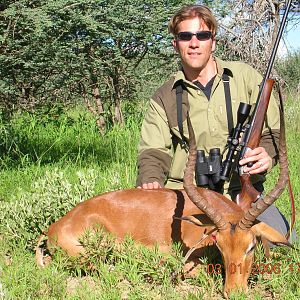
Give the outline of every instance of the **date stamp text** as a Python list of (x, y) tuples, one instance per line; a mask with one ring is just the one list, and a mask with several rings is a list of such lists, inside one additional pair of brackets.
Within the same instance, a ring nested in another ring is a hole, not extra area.
[[(283, 270), (283, 266), (285, 270), (287, 268), (280, 263), (258, 263), (253, 265), (251, 269), (251, 273), (252, 275), (261, 274), (280, 274)], [(209, 274), (220, 274), (224, 271), (224, 266), (221, 264), (207, 264), (206, 267), (206, 272)], [(241, 274), (244, 272), (242, 264), (238, 264), (230, 263), (227, 271), (231, 274), (239, 273)], [(300, 272), (300, 262), (296, 263), (289, 263), (288, 266), (288, 272), (295, 273)]]

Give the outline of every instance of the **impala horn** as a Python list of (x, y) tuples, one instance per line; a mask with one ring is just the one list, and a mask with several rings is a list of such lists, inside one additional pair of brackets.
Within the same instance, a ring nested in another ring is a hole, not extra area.
[(201, 194), (202, 188), (197, 189), (194, 183), (194, 175), (195, 167), (196, 163), (197, 149), (194, 131), (190, 119), (188, 114), (187, 121), (189, 137), (189, 152), (188, 159), (186, 167), (184, 174), (183, 183), (184, 188), (191, 201), (210, 218), (219, 230), (225, 230), (229, 223), (225, 221), (221, 214), (216, 211), (207, 201)]
[(285, 126), (283, 105), (282, 102), (279, 108), (280, 114), (280, 130), (279, 153), (279, 157), (280, 171), (278, 180), (274, 188), (264, 197), (261, 196), (256, 202), (252, 203), (251, 207), (245, 214), (243, 218), (239, 223), (239, 227), (243, 229), (251, 227), (258, 216), (262, 213), (277, 200), (277, 198), (281, 195), (285, 188), (288, 180), (288, 164), (286, 144)]

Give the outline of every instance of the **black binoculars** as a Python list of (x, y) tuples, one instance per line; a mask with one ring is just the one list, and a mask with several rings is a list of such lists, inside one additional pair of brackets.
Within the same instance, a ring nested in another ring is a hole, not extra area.
[(213, 190), (219, 190), (221, 168), (222, 162), (222, 157), (219, 148), (211, 148), (208, 156), (205, 156), (204, 150), (197, 150), (196, 170), (195, 174), (197, 186), (204, 187), (208, 187)]
[(223, 193), (223, 186), (225, 181), (229, 181), (233, 170), (233, 160), (236, 152), (238, 155), (240, 151), (238, 148), (240, 144), (239, 140), (241, 132), (245, 132), (246, 129), (249, 128), (248, 123), (244, 129), (243, 125), (248, 117), (251, 109), (251, 105), (241, 102), (238, 109), (237, 116), (237, 122), (236, 126), (232, 131), (229, 136), (226, 147), (228, 150), (225, 160), (222, 163), (222, 156), (219, 148), (214, 148), (210, 149), (208, 156), (205, 156), (204, 150), (197, 150), (197, 156), (195, 177), (197, 186), (202, 187), (207, 187), (213, 190), (218, 192)]

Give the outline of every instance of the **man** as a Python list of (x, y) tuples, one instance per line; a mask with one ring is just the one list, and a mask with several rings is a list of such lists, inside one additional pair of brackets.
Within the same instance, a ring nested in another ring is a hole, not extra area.
[[(137, 186), (146, 189), (157, 189), (163, 187), (175, 189), (182, 188), (183, 174), (187, 160), (188, 152), (183, 142), (188, 139), (188, 134), (186, 118), (188, 111), (195, 134), (198, 149), (204, 150), (206, 157), (212, 148), (220, 148), (221, 152), (225, 149), (229, 133), (228, 114), (226, 107), (226, 101), (230, 101), (232, 108), (233, 121), (236, 125), (236, 114), (240, 101), (250, 104), (254, 107), (262, 77), (259, 73), (247, 64), (240, 62), (226, 62), (214, 57), (216, 42), (217, 23), (212, 13), (207, 7), (200, 5), (189, 5), (178, 11), (169, 22), (169, 31), (174, 35), (173, 44), (174, 48), (181, 58), (181, 69), (156, 91), (151, 101), (142, 126), (139, 149)], [(279, 112), (275, 99), (271, 97), (260, 144), (258, 148), (249, 151), (239, 163), (243, 165), (253, 161), (253, 167), (244, 166), (243, 171), (253, 175), (251, 179), (254, 185), (259, 191), (263, 191), (264, 174), (271, 169), (277, 160), (277, 145), (279, 138)], [(234, 173), (229, 183), (225, 183), (224, 194), (233, 200), (241, 188), (238, 174)], [(177, 108), (178, 86), (182, 87), (182, 105), (178, 115)], [(280, 214), (275, 207), (271, 207), (271, 219), (277, 218)], [(225, 97), (225, 86), (229, 79), (230, 100)], [(287, 231), (284, 220), (277, 229), (283, 233)]]

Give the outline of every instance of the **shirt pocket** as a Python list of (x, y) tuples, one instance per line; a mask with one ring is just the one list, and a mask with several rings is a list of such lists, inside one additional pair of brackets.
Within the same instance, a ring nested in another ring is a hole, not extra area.
[(222, 103), (223, 104), (216, 104), (214, 108), (214, 114), (215, 124), (211, 124), (213, 125), (212, 131), (214, 128), (215, 133), (221, 136), (228, 136), (228, 121), (226, 105)]

